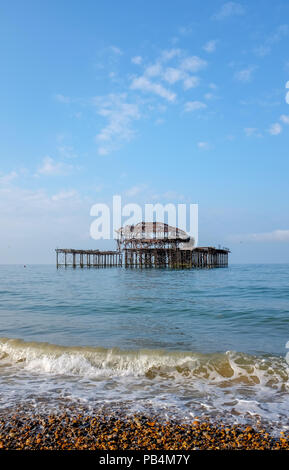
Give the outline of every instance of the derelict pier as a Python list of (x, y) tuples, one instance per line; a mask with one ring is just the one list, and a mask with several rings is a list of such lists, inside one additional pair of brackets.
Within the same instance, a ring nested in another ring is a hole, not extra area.
[(65, 249), (56, 248), (56, 264), (57, 268), (62, 267), (102, 267), (119, 267), (132, 268), (136, 267), (141, 268), (207, 268), (228, 267), (228, 256), (230, 252), (229, 248), (201, 247), (195, 247), (194, 242), (185, 231), (168, 225), (163, 223), (153, 222), (142, 222), (138, 224), (124, 227), (117, 230), (117, 251), (111, 251), (89, 250)]

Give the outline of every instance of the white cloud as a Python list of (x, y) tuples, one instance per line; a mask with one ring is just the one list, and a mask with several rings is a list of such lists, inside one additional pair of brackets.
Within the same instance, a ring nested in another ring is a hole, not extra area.
[(120, 48), (117, 47), (112, 45), (109, 49), (115, 54), (118, 55), (122, 55), (123, 53)]
[[(133, 77), (130, 86), (131, 90), (138, 90), (160, 96), (169, 102), (175, 102), (177, 95), (171, 88), (177, 84), (182, 83), (184, 91), (199, 86), (200, 78), (194, 74), (200, 71), (207, 66), (207, 62), (198, 56), (187, 56), (185, 51), (175, 48), (167, 50), (163, 50), (153, 63), (143, 66), (143, 71), (142, 75)], [(169, 83), (170, 88), (167, 87)]]
[(63, 146), (59, 146), (57, 149), (61, 157), (69, 159), (73, 159), (78, 157), (78, 156), (75, 152), (73, 147), (71, 146), (61, 145)]
[(133, 197), (142, 192), (146, 187), (146, 185), (136, 185), (132, 187), (125, 191), (125, 195), (129, 197)]
[(202, 141), (200, 143), (199, 141), (197, 145), (199, 149), (205, 150), (209, 150), (210, 148), (210, 144), (208, 142)]
[(264, 57), (270, 53), (271, 51), (271, 47), (265, 45), (261, 45), (254, 49), (255, 54), (260, 57)]
[(184, 89), (187, 90), (198, 86), (200, 81), (199, 77), (195, 76), (187, 76), (183, 81)]
[(1, 174), (0, 172), (0, 186), (3, 186), (10, 185), (12, 181), (14, 181), (18, 176), (18, 174), (14, 171), (9, 172), (11, 173), (5, 174)]
[(242, 70), (235, 73), (235, 78), (240, 81), (243, 82), (247, 82), (251, 81), (253, 72), (255, 69), (256, 68), (252, 66)]
[(88, 217), (89, 211), (93, 202), (84, 197), (80, 197), (76, 191), (63, 190), (51, 195), (45, 189), (24, 189), (16, 185), (0, 188), (1, 239), (0, 254), (3, 263), (55, 263), (55, 257), (54, 249), (58, 246), (78, 246), (84, 243), (89, 243), (89, 227), (90, 221)]
[(254, 128), (250, 127), (252, 128), (245, 128), (244, 130), (247, 137), (255, 136), (256, 137), (262, 137), (262, 136), (261, 132), (260, 134), (257, 128)]
[(187, 71), (194, 73), (198, 72), (199, 71), (207, 66), (207, 62), (199, 57), (197, 56), (191, 56), (182, 60), (180, 67), (182, 70)]
[(173, 190), (169, 190), (163, 193), (153, 193), (150, 195), (150, 199), (158, 202), (166, 200), (167, 201), (175, 203), (178, 201), (184, 201), (185, 199), (184, 195)]
[[(100, 96), (89, 100), (72, 99), (63, 95), (57, 95), (56, 99), (63, 103), (79, 103), (83, 106), (91, 105), (96, 108), (96, 113), (103, 118), (104, 123), (100, 123), (100, 127), (95, 138), (98, 145), (98, 155), (107, 155), (119, 148), (124, 141), (130, 141), (135, 135), (133, 123), (142, 116), (147, 116), (153, 113), (160, 112), (161, 99), (156, 100), (156, 96), (163, 99), (163, 103), (171, 104), (176, 102), (178, 92), (176, 87), (189, 90), (198, 86), (201, 80), (197, 74), (207, 66), (207, 62), (199, 56), (189, 56), (184, 49), (174, 48), (161, 51), (150, 64), (145, 64), (142, 55), (136, 55), (131, 58), (131, 62), (139, 66), (140, 72), (130, 77), (129, 91), (122, 93), (113, 93), (107, 96)], [(52, 174), (60, 171), (60, 167), (48, 159), (38, 173)], [(71, 158), (76, 155), (73, 149), (63, 145), (59, 149), (60, 157)], [(122, 51), (115, 46), (106, 47), (106, 55), (109, 51), (113, 54), (112, 61), (118, 60), (115, 56), (121, 55)], [(186, 105), (187, 110), (201, 109), (207, 106), (203, 103), (198, 102)], [(144, 100), (140, 93), (145, 93), (150, 96)], [(114, 79), (116, 73), (112, 71), (109, 76)], [(164, 121), (157, 121), (157, 116), (153, 116), (153, 121), (158, 123)], [(216, 43), (212, 42), (208, 46), (211, 50)]]
[(56, 93), (55, 98), (58, 102), (64, 103), (66, 104), (71, 103), (71, 98), (67, 96), (61, 94), (57, 94)]
[(160, 196), (163, 200), (164, 199), (171, 201), (182, 201), (185, 199), (184, 195), (172, 190), (168, 190), (170, 191), (167, 191)]
[(141, 56), (134, 56), (133, 58), (132, 56), (131, 62), (137, 65), (140, 65), (141, 64), (143, 59), (142, 58)]
[(271, 44), (275, 44), (279, 42), (281, 40), (288, 35), (289, 31), (289, 28), (287, 24), (283, 24), (285, 25), (280, 25), (274, 33), (269, 37), (267, 41)]
[(169, 50), (164, 50), (161, 55), (161, 60), (162, 62), (166, 62), (171, 60), (176, 57), (180, 56), (182, 53), (181, 49), (173, 48)]
[(211, 53), (215, 51), (216, 50), (216, 46), (218, 41), (216, 40), (211, 40), (207, 42), (203, 47), (203, 48), (207, 53)]
[(232, 2), (231, 1), (224, 4), (223, 5), (219, 11), (215, 14), (213, 18), (217, 20), (221, 20), (234, 16), (239, 16), (245, 14), (245, 9), (240, 3)]
[(140, 113), (138, 105), (133, 103), (128, 103), (126, 94), (111, 94), (106, 97), (97, 97), (93, 99), (93, 103), (96, 108), (99, 115), (106, 119), (107, 123), (100, 131), (95, 138), (100, 144), (97, 152), (101, 155), (107, 155), (117, 148), (124, 141), (129, 141), (134, 137), (135, 133), (132, 127), (132, 122), (140, 118)]
[(272, 135), (279, 135), (282, 131), (282, 127), (279, 123), (275, 123), (270, 127), (269, 132)]
[(78, 194), (76, 191), (72, 190), (70, 191), (61, 191), (58, 193), (52, 196), (51, 199), (53, 201), (58, 201), (65, 200), (73, 198)]
[(114, 81), (116, 79), (117, 75), (115, 72), (110, 72), (108, 75), (111, 80)]
[(112, 146), (103, 147), (105, 146), (99, 146), (98, 149), (98, 154), (102, 156), (108, 155), (110, 153), (114, 150), (114, 147)]
[(244, 130), (246, 135), (249, 136), (251, 136), (255, 134), (257, 130), (256, 128), (245, 128)]
[(198, 101), (190, 101), (186, 103), (185, 102), (184, 111), (186, 112), (190, 112), (198, 110), (207, 108), (207, 106), (205, 103)]
[(173, 84), (183, 78), (183, 74), (182, 71), (176, 68), (172, 68), (171, 66), (171, 68), (167, 68), (164, 72), (163, 76), (164, 80), (171, 84)]
[(165, 88), (162, 84), (154, 82), (153, 82), (146, 77), (145, 76), (141, 76), (141, 77), (134, 78), (131, 84), (131, 89), (138, 90), (140, 90), (144, 92), (151, 92), (155, 94), (160, 96), (170, 102), (171, 102), (175, 101), (176, 95), (176, 94)]
[(82, 112), (78, 111), (79, 112), (74, 112), (70, 115), (73, 117), (77, 119), (81, 119), (82, 115)]
[(145, 70), (145, 75), (149, 77), (155, 77), (160, 75), (162, 71), (162, 67), (160, 63), (155, 63), (155, 64), (148, 66)]
[(263, 57), (267, 55), (271, 52), (272, 48), (272, 46), (278, 43), (285, 37), (288, 35), (289, 29), (288, 25), (284, 24), (286, 25), (280, 25), (275, 32), (268, 36), (263, 45), (256, 47), (254, 51), (258, 56)]
[(190, 26), (183, 26), (179, 28), (179, 34), (184, 35), (182, 36), (187, 36), (191, 34), (192, 32), (192, 27)]
[(86, 201), (86, 198), (81, 198), (78, 192), (74, 190), (62, 190), (57, 193), (50, 195), (47, 190), (41, 189), (24, 189), (18, 185), (14, 185), (6, 188), (0, 188), (0, 212), (3, 216), (7, 215), (17, 224), (17, 218), (15, 219), (15, 213), (19, 211), (19, 207), (21, 207), (21, 217), (26, 219), (26, 216), (30, 216), (33, 221), (37, 224), (40, 217), (44, 217), (52, 215), (56, 215), (55, 208), (63, 207), (62, 203), (69, 207), (65, 204), (69, 203), (73, 213), (76, 205)]
[(289, 124), (289, 115), (281, 115), (280, 120), (285, 124)]
[(45, 176), (64, 175), (71, 171), (73, 167), (62, 162), (57, 162), (52, 158), (50, 156), (46, 156), (43, 160), (41, 168), (40, 166), (37, 171), (36, 176), (44, 175)]
[(187, 90), (195, 87), (199, 85), (200, 80), (199, 77), (192, 75), (187, 74), (187, 73), (180, 68), (172, 67), (167, 67), (163, 72), (161, 76), (162, 79), (172, 85), (182, 80), (184, 89)]
[(270, 242), (289, 242), (289, 230), (273, 230), (275, 231), (261, 233), (257, 233), (238, 235), (233, 235), (229, 238), (235, 242)]

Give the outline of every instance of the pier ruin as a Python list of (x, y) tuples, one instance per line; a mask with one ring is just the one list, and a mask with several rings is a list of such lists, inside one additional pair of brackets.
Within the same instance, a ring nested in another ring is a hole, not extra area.
[(116, 231), (117, 251), (111, 251), (87, 250), (67, 249), (56, 249), (56, 264), (57, 268), (62, 266), (66, 267), (70, 266), (75, 267), (87, 268), (94, 267), (111, 267), (115, 266), (129, 268), (207, 268), (228, 267), (228, 255), (231, 251), (227, 248), (203, 247), (194, 247), (194, 240), (190, 238), (186, 232), (178, 228), (176, 228), (164, 223), (154, 222), (142, 222), (135, 225), (128, 225)]

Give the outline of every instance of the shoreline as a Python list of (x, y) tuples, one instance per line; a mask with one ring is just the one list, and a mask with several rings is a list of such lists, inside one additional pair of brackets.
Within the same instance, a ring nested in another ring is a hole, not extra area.
[(215, 423), (206, 420), (196, 419), (191, 423), (180, 423), (173, 420), (163, 421), (155, 417), (136, 415), (127, 417), (97, 413), (93, 413), (89, 415), (76, 413), (74, 415), (63, 412), (59, 414), (33, 414), (20, 411), (18, 412), (0, 414), (0, 450), (7, 450), (166, 450), (282, 450), (289, 449), (289, 433), (280, 432), (280, 437), (274, 437), (267, 431), (263, 429), (257, 429), (251, 426), (228, 425), (221, 422)]

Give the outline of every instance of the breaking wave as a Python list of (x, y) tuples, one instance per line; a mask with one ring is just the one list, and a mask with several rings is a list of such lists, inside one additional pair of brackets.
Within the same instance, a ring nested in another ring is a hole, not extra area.
[(17, 339), (0, 338), (0, 407), (2, 411), (23, 407), (46, 412), (69, 407), (77, 410), (84, 406), (89, 410), (104, 409), (108, 412), (156, 414), (161, 417), (186, 420), (198, 416), (204, 416), (230, 423), (262, 423), (277, 430), (289, 429), (288, 411), (289, 405), (289, 366), (284, 358), (276, 356), (257, 356), (231, 351), (223, 353), (203, 354), (196, 352), (175, 352), (163, 350), (123, 350), (115, 348), (107, 349), (100, 347), (70, 347), (38, 342), (27, 342)]
[(77, 376), (84, 378), (118, 377), (125, 376), (153, 379), (173, 379), (191, 383), (196, 380), (223, 387), (228, 387), (237, 384), (241, 385), (269, 387), (277, 391), (284, 392), (289, 389), (289, 367), (284, 358), (272, 356), (256, 356), (230, 351), (223, 353), (205, 354), (190, 352), (174, 352), (162, 350), (132, 350), (108, 349), (95, 347), (73, 347), (61, 346), (38, 342), (27, 342), (17, 339), (11, 339), (1, 338), (0, 343), (0, 367), (11, 367), (28, 372), (61, 376)]

